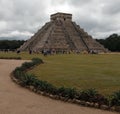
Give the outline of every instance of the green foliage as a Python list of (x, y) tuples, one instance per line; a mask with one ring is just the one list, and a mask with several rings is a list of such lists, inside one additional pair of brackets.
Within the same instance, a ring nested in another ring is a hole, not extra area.
[(77, 93), (76, 89), (74, 88), (67, 88), (61, 87), (59, 88), (58, 88), (57, 92), (59, 96), (65, 97), (66, 98), (71, 99), (75, 98), (75, 97)]
[(22, 71), (21, 67), (17, 67), (13, 72), (13, 74), (15, 78), (20, 80), (21, 76), (25, 75), (24, 74)]
[(87, 101), (93, 101), (94, 100), (96, 95), (98, 95), (98, 92), (94, 89), (86, 89), (88, 90), (84, 90), (79, 93), (79, 95), (78, 99), (84, 100)]
[(97, 103), (102, 104), (108, 104), (108, 102), (107, 98), (106, 98), (102, 95), (98, 93), (95, 89), (89, 88), (91, 89), (88, 89), (80, 91), (78, 95), (77, 94), (77, 99), (81, 100), (86, 101)]
[(120, 36), (116, 34), (113, 34), (108, 37), (109, 38), (103, 39), (97, 39), (97, 41), (103, 45), (105, 45), (103, 46), (107, 48), (111, 51), (116, 51), (120, 52)]
[(0, 49), (8, 49), (13, 50), (18, 48), (26, 41), (21, 40), (23, 41), (17, 40), (0, 40)]
[[(13, 71), (13, 73), (15, 77), (18, 78), (24, 77), (24, 74), (26, 76), (24, 72), (26, 70), (36, 65), (37, 64), (43, 63), (43, 61), (41, 59), (36, 58), (32, 59), (32, 62), (26, 62), (22, 64), (22, 66), (21, 67), (18, 67)], [(31, 75), (30, 77), (32, 77)], [(28, 78), (26, 77), (26, 78)], [(23, 76), (22, 76), (23, 75)]]
[(34, 65), (39, 65), (37, 64), (43, 63), (42, 59), (37, 58), (33, 58), (32, 61)]
[[(52, 84), (49, 84), (48, 82), (45, 81), (42, 81), (35, 78), (33, 79), (33, 83), (31, 85), (33, 85), (37, 90), (44, 91), (51, 94), (56, 94), (56, 88)], [(35, 77), (35, 76), (34, 76)]]
[(28, 86), (33, 85), (34, 79), (35, 81), (34, 75), (25, 73), (21, 76), (21, 83), (22, 81), (21, 85), (24, 86)]
[(114, 106), (112, 105), (120, 106), (120, 90), (115, 92), (114, 92), (111, 97), (111, 105)]
[(30, 68), (35, 65), (34, 64), (33, 62), (32, 62), (26, 62), (22, 64), (22, 68), (25, 70)]
[(23, 63), (21, 67), (23, 71), (35, 66), (36, 65), (41, 64), (39, 63), (43, 63), (44, 62), (40, 59), (38, 58), (34, 58), (33, 57), (32, 62), (27, 62)]

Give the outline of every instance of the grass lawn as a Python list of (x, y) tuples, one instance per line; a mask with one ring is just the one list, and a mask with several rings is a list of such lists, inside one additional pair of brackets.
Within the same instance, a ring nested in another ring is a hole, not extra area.
[(30, 59), (38, 57), (36, 58), (42, 58), (42, 56), (38, 54), (33, 54), (29, 55), (31, 54), (24, 52), (18, 54), (14, 52), (5, 52), (7, 53), (3, 52), (0, 52), (0, 57), (20, 57), (25, 60), (30, 60)]
[(120, 90), (120, 54), (111, 54), (91, 55), (83, 55), (85, 54), (75, 55), (72, 54), (68, 55), (55, 55), (44, 57), (42, 55), (38, 54), (34, 54), (30, 55), (26, 53), (22, 53), (18, 54), (14, 53), (0, 53), (0, 57), (3, 56), (19, 56), (23, 58), (21, 59), (30, 59), (34, 57), (37, 57), (42, 58), (45, 63), (36, 67), (32, 70), (29, 72), (35, 74), (39, 79), (47, 81), (58, 87), (60, 86), (71, 87), (73, 88), (74, 87), (78, 89), (94, 88), (98, 90), (101, 93), (107, 95), (107, 94), (111, 94), (113, 91)]
[(74, 87), (78, 89), (94, 88), (98, 90), (100, 93), (105, 94), (109, 94), (116, 90), (119, 90), (120, 88), (120, 55), (109, 55), (105, 54), (107, 55), (59, 55), (46, 57), (44, 60), (45, 63), (39, 66), (38, 66), (31, 71), (30, 72), (36, 75), (39, 79), (48, 81), (56, 86)]

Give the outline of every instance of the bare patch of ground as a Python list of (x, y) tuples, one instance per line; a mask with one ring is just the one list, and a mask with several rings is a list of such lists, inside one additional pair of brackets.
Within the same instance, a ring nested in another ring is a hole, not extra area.
[(0, 114), (117, 114), (114, 112), (104, 111), (102, 110), (90, 108), (78, 106), (78, 105), (61, 102), (62, 101), (53, 100), (49, 98), (35, 94), (26, 89), (22, 88), (14, 83), (12, 81), (10, 78), (10, 74), (15, 68), (16, 67), (21, 65), (24, 61), (25, 60), (0, 60)]

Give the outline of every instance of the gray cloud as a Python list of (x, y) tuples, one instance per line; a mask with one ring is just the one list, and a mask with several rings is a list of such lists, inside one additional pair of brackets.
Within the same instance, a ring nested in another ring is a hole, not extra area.
[[(77, 23), (82, 26), (85, 30), (96, 38), (102, 38), (107, 36), (111, 34), (116, 32), (116, 33), (120, 34), (120, 19), (119, 21), (120, 15), (120, 9), (119, 11), (120, 7), (119, 6), (120, 2), (119, 0), (111, 1), (113, 0), (109, 0), (103, 1), (105, 0), (101, 0), (95, 1), (97, 0), (92, 0), (89, 2), (87, 2), (87, 4), (81, 6), (72, 4), (72, 6), (74, 10), (75, 17), (74, 20), (76, 20)], [(80, 4), (80, 2), (77, 3)], [(79, 15), (78, 13), (79, 10)]]
[(111, 0), (108, 2), (106, 2), (104, 3), (103, 12), (104, 13), (108, 15), (113, 15), (120, 14), (120, 0), (115, 0), (114, 2)]
[(31, 34), (32, 35), (39, 29), (48, 21), (49, 21), (50, 14), (52, 14), (58, 12), (65, 12), (72, 13), (73, 15), (73, 21), (74, 21), (83, 28), (91, 35), (96, 38), (102, 38), (116, 32), (116, 33), (120, 34), (120, 19), (119, 21), (120, 15), (120, 10), (119, 3), (120, 5), (120, 0), (70, 0), (48, 0), (44, 1), (36, 0), (0, 0), (0, 37), (2, 37), (7, 36), (11, 38), (13, 36), (20, 37), (24, 39), (30, 38)]
[(46, 18), (45, 11), (45, 3), (38, 0), (34, 0), (34, 2), (33, 2), (29, 0), (10, 0), (12, 1), (6, 0), (0, 0), (0, 26), (1, 24), (0, 31), (0, 37), (3, 36), (16, 36), (14, 35), (18, 36), (18, 34), (21, 38), (21, 35), (24, 39), (28, 34), (28, 36), (35, 32), (38, 28), (39, 27), (41, 27), (43, 23)]
[(74, 6), (83, 7), (81, 6), (86, 5), (92, 2), (94, 0), (69, 0), (68, 3)]

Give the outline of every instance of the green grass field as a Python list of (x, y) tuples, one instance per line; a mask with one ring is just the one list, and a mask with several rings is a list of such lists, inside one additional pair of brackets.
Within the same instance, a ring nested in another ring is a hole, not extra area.
[(73, 88), (74, 87), (78, 89), (82, 89), (93, 88), (97, 89), (99, 92), (105, 95), (110, 94), (114, 91), (119, 90), (120, 90), (120, 54), (111, 54), (91, 55), (87, 55), (83, 54), (75, 55), (71, 54), (65, 55), (54, 55), (45, 57), (39, 54), (34, 54), (30, 55), (26, 53), (17, 54), (15, 53), (0, 53), (0, 57), (3, 56), (7, 57), (10, 56), (19, 56), (23, 58), (21, 59), (30, 59), (34, 57), (38, 57), (43, 59), (44, 62), (45, 63), (36, 67), (32, 70), (29, 72), (35, 74), (39, 79), (47, 81), (58, 87), (60, 86), (71, 87)]

